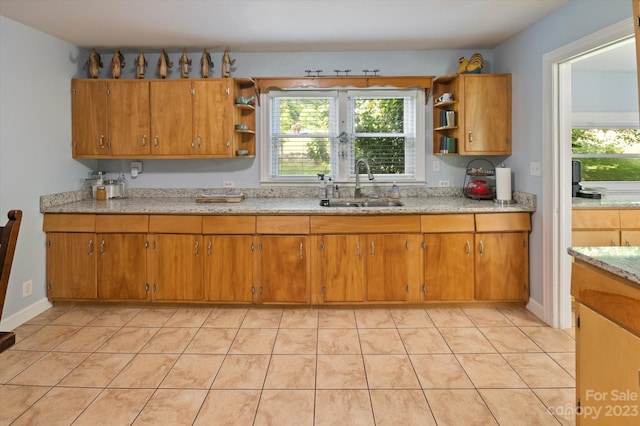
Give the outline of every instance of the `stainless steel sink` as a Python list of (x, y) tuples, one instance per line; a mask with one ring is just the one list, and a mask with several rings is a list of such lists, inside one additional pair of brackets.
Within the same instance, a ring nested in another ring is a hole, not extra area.
[(321, 206), (326, 207), (348, 207), (355, 208), (378, 207), (397, 207), (405, 205), (401, 201), (397, 200), (381, 199), (363, 199), (361, 200), (322, 200), (320, 203)]

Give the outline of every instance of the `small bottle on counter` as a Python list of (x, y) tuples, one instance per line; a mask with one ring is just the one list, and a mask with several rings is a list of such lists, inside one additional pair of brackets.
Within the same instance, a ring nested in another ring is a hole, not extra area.
[(326, 197), (329, 199), (334, 198), (334, 188), (333, 183), (331, 177), (328, 178), (326, 193)]
[(125, 177), (125, 175), (122, 171), (118, 179), (119, 191), (119, 198), (126, 198), (126, 192), (128, 184), (128, 183)]
[(106, 200), (106, 188), (103, 186), (98, 186), (96, 189), (96, 200), (101, 201)]
[(390, 198), (395, 199), (399, 199), (400, 197), (399, 189), (395, 181), (394, 181), (390, 191)]
[(327, 189), (326, 182), (324, 179), (325, 174), (317, 174), (320, 181), (320, 184), (318, 190), (318, 197), (321, 199), (327, 199)]

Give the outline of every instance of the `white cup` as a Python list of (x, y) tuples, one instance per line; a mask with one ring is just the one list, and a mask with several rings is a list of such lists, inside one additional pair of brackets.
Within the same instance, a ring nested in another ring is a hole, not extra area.
[(444, 93), (437, 99), (437, 103), (452, 101), (453, 99), (453, 94), (451, 93)]

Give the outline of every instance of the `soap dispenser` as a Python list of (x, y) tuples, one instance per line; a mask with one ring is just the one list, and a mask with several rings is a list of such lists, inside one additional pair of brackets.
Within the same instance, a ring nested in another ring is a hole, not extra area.
[(400, 197), (399, 189), (395, 181), (394, 181), (391, 188), (390, 193), (390, 198), (395, 199), (399, 199)]
[(318, 190), (318, 197), (321, 199), (327, 199), (327, 191), (326, 182), (324, 179), (325, 174), (317, 174), (320, 181), (320, 184)]

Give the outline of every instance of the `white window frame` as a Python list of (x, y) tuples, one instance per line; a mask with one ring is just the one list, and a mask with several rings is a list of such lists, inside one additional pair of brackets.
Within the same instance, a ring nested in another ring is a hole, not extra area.
[(354, 162), (352, 144), (348, 154), (348, 159), (339, 159), (337, 154), (338, 136), (343, 130), (347, 131), (347, 118), (348, 96), (353, 95), (390, 97), (411, 95), (415, 97), (415, 172), (413, 176), (393, 175), (375, 175), (374, 183), (390, 184), (395, 181), (404, 185), (424, 185), (426, 181), (425, 154), (426, 140), (425, 121), (426, 117), (425, 96), (424, 90), (399, 88), (389, 89), (363, 89), (342, 88), (338, 89), (280, 90), (262, 93), (260, 97), (260, 146), (261, 186), (279, 186), (283, 185), (310, 186), (315, 186), (318, 182), (315, 176), (302, 177), (298, 176), (282, 176), (275, 178), (271, 175), (271, 137), (270, 133), (271, 125), (271, 98), (275, 96), (281, 96), (283, 91), (292, 96), (306, 95), (311, 96), (320, 96), (333, 92), (338, 94), (338, 103), (337, 118), (338, 128), (332, 144), (331, 150), (334, 182), (341, 184), (353, 183), (356, 177), (353, 172)]
[[(583, 129), (596, 128), (636, 128), (640, 127), (640, 120), (638, 114), (634, 112), (572, 112), (572, 128), (579, 128)], [(640, 193), (640, 181), (585, 181), (580, 183), (585, 187), (596, 189), (603, 189), (612, 194), (618, 193), (622, 194), (631, 193)], [(572, 158), (579, 158), (579, 155), (570, 154)]]

